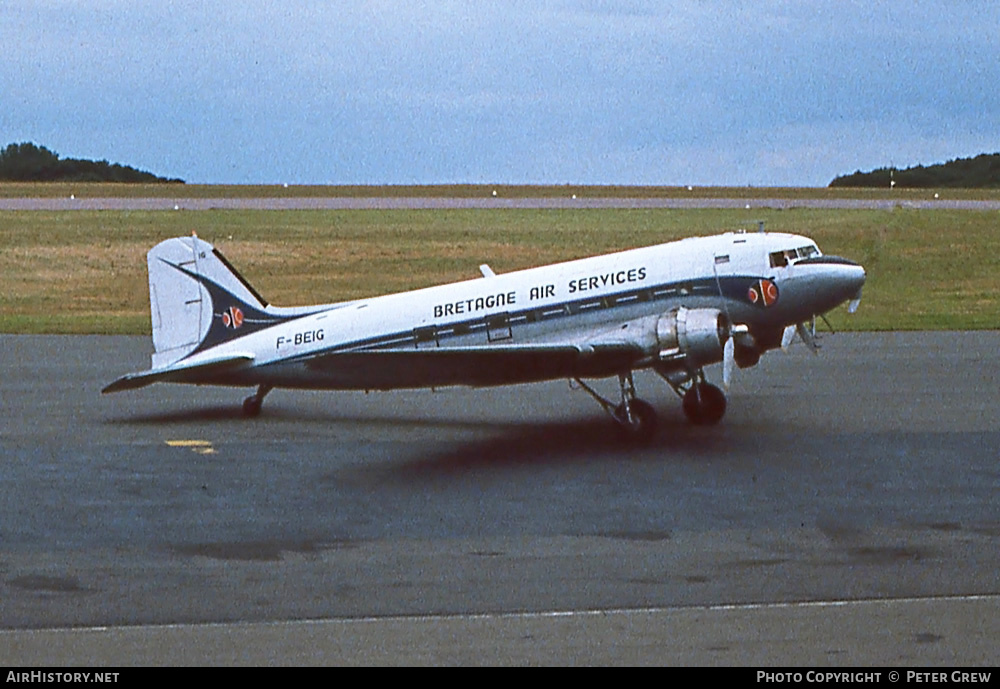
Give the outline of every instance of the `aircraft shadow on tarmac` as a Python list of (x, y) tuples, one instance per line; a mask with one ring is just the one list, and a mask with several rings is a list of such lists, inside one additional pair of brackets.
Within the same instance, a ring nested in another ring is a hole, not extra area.
[(284, 408), (273, 404), (267, 411), (258, 418), (246, 419), (240, 408), (233, 406), (216, 406), (194, 407), (143, 414), (132, 414), (107, 418), (104, 423), (115, 425), (156, 426), (231, 423), (246, 429), (279, 433), (285, 428), (292, 426), (306, 426), (320, 424), (326, 427), (361, 426), (382, 426), (395, 429), (440, 427), (458, 430), (488, 430), (503, 428), (506, 424), (470, 420), (395, 415), (338, 415), (334, 412), (322, 413), (302, 409)]
[(676, 425), (663, 423), (651, 441), (637, 445), (624, 439), (600, 417), (574, 422), (497, 424), (492, 437), (470, 439), (446, 448), (430, 448), (426, 456), (396, 466), (404, 474), (440, 474), (459, 473), (488, 467), (566, 464), (578, 464), (607, 461), (617, 463), (624, 460), (651, 461), (694, 459), (700, 461), (714, 457), (725, 457), (730, 449), (721, 437), (704, 428), (693, 427), (678, 419)]
[[(158, 426), (215, 424), (247, 426), (252, 423), (262, 434), (283, 435), (292, 426), (320, 424), (334, 430), (346, 428), (363, 429), (372, 442), (384, 442), (390, 436), (405, 443), (407, 430), (420, 431), (416, 444), (425, 444), (426, 454), (401, 466), (421, 473), (431, 470), (449, 472), (488, 466), (519, 465), (590, 461), (601, 458), (614, 460), (650, 458), (654, 459), (694, 457), (701, 459), (725, 455), (732, 450), (733, 434), (723, 428), (693, 426), (681, 417), (662, 416), (655, 434), (649, 442), (637, 444), (626, 439), (602, 413), (590, 414), (568, 421), (489, 421), (408, 413), (340, 415), (273, 405), (260, 417), (250, 420), (244, 418), (239, 407), (221, 405), (188, 408), (108, 418), (106, 424), (133, 426)], [(470, 436), (426, 442), (426, 431), (440, 428), (443, 436), (456, 432)]]
[(104, 423), (115, 425), (134, 425), (138, 426), (155, 425), (186, 424), (203, 422), (210, 423), (228, 421), (245, 423), (245, 420), (239, 408), (232, 406), (213, 406), (164, 411), (148, 414), (136, 414), (105, 419)]

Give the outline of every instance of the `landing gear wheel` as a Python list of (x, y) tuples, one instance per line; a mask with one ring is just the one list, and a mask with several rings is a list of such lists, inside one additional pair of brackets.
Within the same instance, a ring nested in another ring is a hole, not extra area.
[(726, 412), (726, 399), (724, 394), (717, 386), (702, 382), (691, 386), (683, 396), (682, 408), (688, 420), (697, 425), (713, 425), (720, 421)]
[(258, 416), (261, 410), (263, 400), (258, 398), (255, 396), (250, 396), (245, 399), (243, 403), (242, 409), (244, 417), (252, 418)]
[(656, 413), (651, 405), (640, 399), (633, 399), (628, 403), (631, 414), (631, 422), (626, 414), (624, 404), (619, 405), (614, 409), (613, 417), (624, 435), (628, 440), (638, 443), (646, 443), (651, 439), (655, 431), (657, 418)]

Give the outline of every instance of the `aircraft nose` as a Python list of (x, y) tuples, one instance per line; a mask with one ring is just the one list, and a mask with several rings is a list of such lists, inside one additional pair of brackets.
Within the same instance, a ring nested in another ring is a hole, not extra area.
[(816, 293), (824, 295), (824, 311), (846, 301), (860, 298), (860, 291), (866, 280), (866, 271), (861, 265), (849, 259), (837, 256), (824, 255), (805, 259), (795, 264), (797, 266), (810, 266), (808, 280), (816, 290)]
[(824, 268), (824, 272), (831, 288), (846, 299), (854, 297), (861, 289), (865, 282), (866, 272), (861, 265), (849, 259), (837, 256), (824, 256), (821, 264)]
[(837, 266), (837, 279), (843, 283), (845, 290), (853, 294), (860, 290), (864, 284), (866, 279), (866, 272), (863, 266), (851, 260), (839, 257), (831, 257), (838, 260), (833, 265)]

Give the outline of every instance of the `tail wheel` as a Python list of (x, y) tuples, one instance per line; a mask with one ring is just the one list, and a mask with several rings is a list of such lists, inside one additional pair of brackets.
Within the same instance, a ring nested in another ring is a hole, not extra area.
[(263, 384), (258, 387), (257, 393), (244, 399), (242, 410), (245, 417), (251, 418), (259, 415), (265, 397), (274, 387), (270, 385)]
[(725, 414), (727, 404), (724, 393), (716, 386), (708, 383), (700, 382), (691, 386), (684, 395), (682, 405), (685, 416), (693, 423), (697, 425), (712, 425), (718, 423)]
[(656, 412), (650, 404), (640, 399), (631, 399), (629, 405), (631, 421), (626, 413), (624, 404), (617, 406), (614, 411), (613, 416), (622, 432), (629, 440), (639, 443), (648, 442), (652, 437), (656, 428)]
[(259, 415), (262, 407), (263, 400), (259, 399), (255, 396), (251, 396), (246, 398), (243, 402), (242, 410), (245, 417), (252, 418)]

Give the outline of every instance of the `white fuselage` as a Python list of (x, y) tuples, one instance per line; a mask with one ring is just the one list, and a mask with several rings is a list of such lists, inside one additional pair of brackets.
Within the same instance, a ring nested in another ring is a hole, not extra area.
[[(852, 297), (864, 279), (864, 270), (848, 261), (823, 261), (812, 240), (796, 235), (769, 233), (729, 233), (674, 242), (325, 307), (193, 354), (190, 363), (244, 353), (253, 356), (253, 368), (204, 382), (240, 385), (268, 384), (289, 387), (368, 388), (364, 376), (353, 377), (344, 371), (330, 377), (300, 364), (319, 355), (383, 350), (526, 346), (557, 342), (582, 344), (613, 327), (675, 308), (715, 308), (724, 311), (732, 322), (747, 325), (767, 349), (773, 347), (780, 329), (828, 310)], [(783, 265), (773, 257), (789, 251), (793, 258)], [(805, 264), (797, 260), (808, 254)]]

